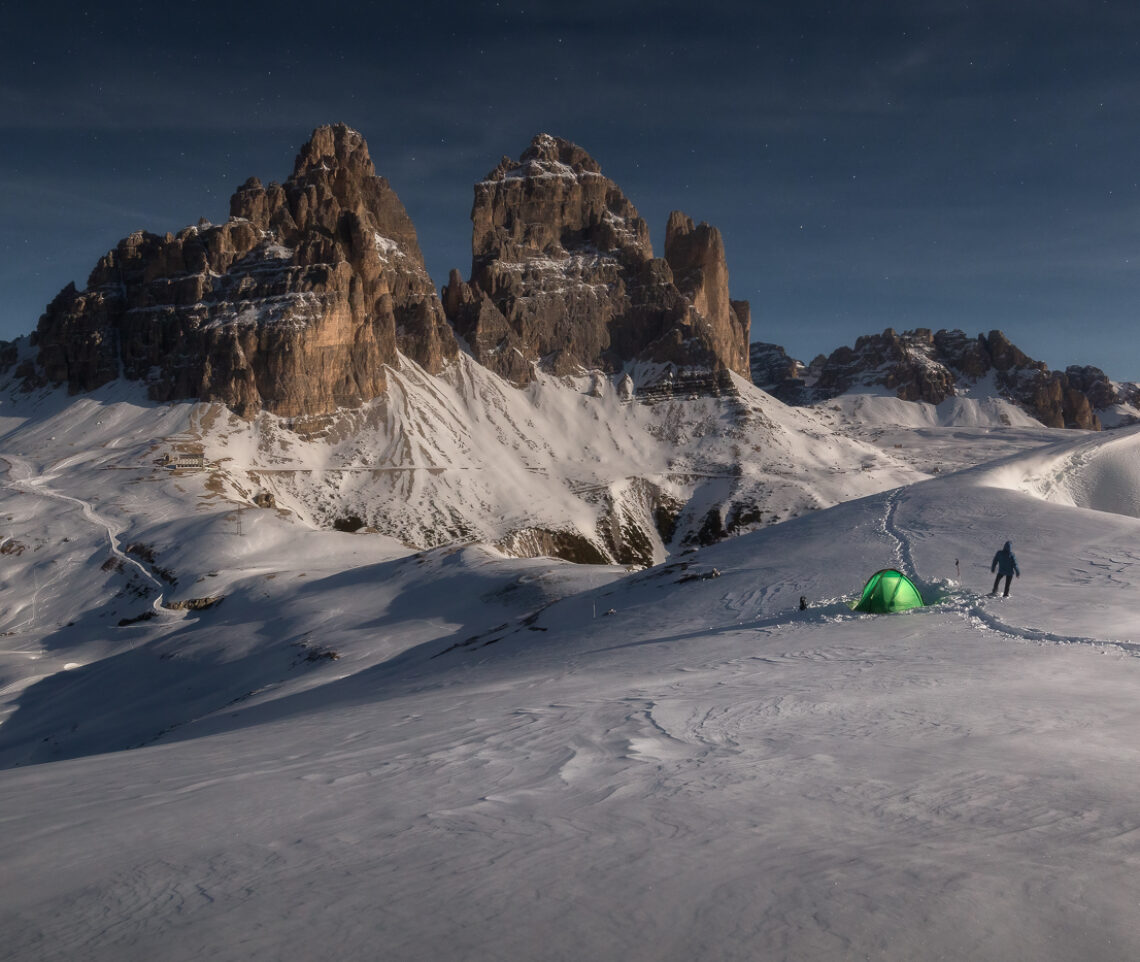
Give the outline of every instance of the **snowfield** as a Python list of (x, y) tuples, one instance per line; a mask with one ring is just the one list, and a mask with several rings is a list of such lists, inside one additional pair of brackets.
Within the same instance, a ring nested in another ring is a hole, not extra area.
[[(677, 485), (638, 425), (668, 412), (544, 382), (472, 426), (464, 397), (497, 389), (471, 379), (444, 385), (430, 415), (447, 433), (418, 424), (429, 388), (410, 371), (397, 390), (422, 399), (360, 416), (366, 439), (304, 443), (188, 405), (153, 407), (122, 386), (85, 398), (3, 396), (0, 406), (0, 767), (0, 958), (18, 960), (645, 960), (1133, 960), (1140, 950), (1140, 428), (1095, 434), (1046, 430), (992, 399), (960, 399), (944, 412), (864, 395), (794, 412), (755, 390), (738, 444), (748, 482), (787, 492), (785, 516), (812, 494), (818, 508), (701, 549), (673, 551), (646, 570), (507, 556), (479, 541), (417, 551), (386, 535), (319, 530), (311, 523), (324, 471), (359, 466), (395, 440), (420, 461), (465, 452), (468, 480), (425, 472), (403, 491), (418, 504), (469, 493), (498, 509), (531, 497), (550, 518), (571, 516), (583, 477), (607, 486), (639, 467)], [(883, 566), (910, 572), (929, 606), (901, 615), (861, 615), (849, 610), (868, 576)], [(250, 507), (255, 476), (287, 456), (306, 479), (277, 485), (278, 511)], [(153, 463), (180, 438), (196, 440), (221, 470), (167, 470)], [(1009, 538), (1022, 569), (1008, 600), (990, 597), (992, 554)], [(370, 477), (344, 505), (392, 505), (388, 477)], [(489, 452), (526, 449), (536, 472)], [(680, 433), (681, 456), (698, 457), (702, 436)]]

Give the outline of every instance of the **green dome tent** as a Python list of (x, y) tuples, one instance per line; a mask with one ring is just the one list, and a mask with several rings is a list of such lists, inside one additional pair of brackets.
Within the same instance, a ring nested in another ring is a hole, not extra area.
[(925, 605), (917, 588), (904, 574), (894, 569), (885, 569), (877, 572), (868, 580), (864, 588), (859, 602), (853, 606), (856, 611), (875, 613), (887, 613), (907, 610)]

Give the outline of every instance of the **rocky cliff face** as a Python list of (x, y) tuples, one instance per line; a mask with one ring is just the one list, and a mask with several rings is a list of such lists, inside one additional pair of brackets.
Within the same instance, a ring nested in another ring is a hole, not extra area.
[(998, 391), (1023, 406), (1046, 426), (1098, 429), (1102, 426), (1096, 412), (1115, 404), (1132, 404), (1136, 398), (1117, 390), (1100, 369), (1071, 367), (1064, 372), (1050, 371), (1045, 363), (1026, 356), (1000, 330), (972, 338), (960, 331), (918, 329), (900, 334), (889, 328), (881, 334), (859, 337), (854, 346), (841, 348), (806, 365), (792, 359), (775, 345), (752, 345), (753, 382), (788, 403), (801, 404), (827, 399), (861, 386), (880, 386), (893, 391), (900, 399), (937, 404), (959, 392), (963, 384), (972, 384), (989, 375)]
[(536, 362), (558, 375), (593, 368), (614, 371), (630, 360), (668, 362), (682, 368), (729, 369), (748, 377), (748, 305), (730, 300), (723, 245), (718, 231), (675, 212), (670, 219), (665, 258), (654, 258), (647, 227), (632, 204), (582, 148), (559, 138), (540, 134), (516, 162), (506, 158), (474, 188), (472, 277), (466, 282), (453, 270), (442, 297), (447, 315), (479, 361), (516, 384), (526, 384)]
[(806, 366), (800, 361), (791, 357), (782, 346), (764, 342), (753, 342), (750, 346), (750, 369), (752, 382), (788, 405), (810, 404), (814, 399), (807, 390), (805, 380)]
[(665, 243), (665, 260), (669, 265), (678, 289), (691, 301), (695, 323), (701, 328), (701, 335), (719, 364), (747, 377), (751, 320), (749, 302), (740, 300), (731, 300), (729, 296), (728, 276), (724, 244), (719, 230), (704, 223), (694, 226), (692, 219), (676, 210), (668, 219)]
[(160, 401), (191, 397), (220, 401), (246, 418), (263, 409), (284, 416), (319, 415), (378, 396), (385, 390), (384, 365), (396, 363), (399, 350), (435, 373), (458, 351), (423, 260), (411, 221), (386, 180), (377, 176), (362, 135), (340, 124), (317, 129), (298, 155), (292, 175), (283, 185), (250, 179), (231, 198), (231, 218), (223, 225), (201, 224), (164, 237), (140, 231), (128, 237), (99, 261), (82, 292), (70, 284), (49, 306), (33, 335), (42, 371), (50, 381), (67, 383), (72, 393), (92, 389), (119, 376), (147, 382), (151, 397)]

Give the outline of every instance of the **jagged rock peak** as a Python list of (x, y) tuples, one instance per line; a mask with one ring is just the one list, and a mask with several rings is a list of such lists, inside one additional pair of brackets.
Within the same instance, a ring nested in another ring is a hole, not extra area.
[(292, 176), (282, 184), (250, 178), (233, 194), (227, 223), (192, 227), (164, 236), (138, 231), (99, 261), (82, 293), (67, 287), (41, 317), (35, 336), (41, 369), (49, 380), (67, 383), (72, 392), (90, 390), (118, 377), (145, 381), (155, 401), (191, 398), (220, 401), (245, 417), (265, 410), (288, 417), (318, 416), (374, 398), (386, 390), (385, 366), (397, 364), (400, 353), (438, 372), (459, 350), (427, 270), (409, 216), (386, 180), (376, 174), (363, 136), (342, 124), (318, 128), (299, 153)]
[(246, 181), (230, 200), (230, 217), (247, 219), (259, 229), (276, 231), (286, 244), (292, 245), (299, 235), (315, 229), (324, 235), (337, 236), (353, 229), (375, 233), (393, 242), (422, 269), (423, 259), (414, 227), (403, 206), (385, 178), (377, 175), (362, 134), (343, 124), (318, 127), (296, 157), (292, 176), (282, 186), (272, 182), (265, 188), (255, 176)]
[(376, 172), (363, 135), (342, 123), (315, 128), (308, 142), (301, 149), (296, 159), (292, 177), (297, 180), (311, 170), (318, 169), (330, 170), (340, 168), (356, 172), (363, 176), (375, 176)]
[(648, 227), (635, 208), (616, 185), (602, 174), (599, 166), (582, 147), (561, 138), (540, 133), (516, 162), (506, 157), (476, 186), (473, 212), (473, 273), (477, 273), (480, 260), (520, 262), (541, 257), (565, 258), (576, 249), (589, 247), (605, 252), (625, 252), (626, 259), (645, 259), (653, 257)]
[[(516, 161), (506, 158), (476, 185), (472, 216), (472, 271), (469, 283), (453, 277), (442, 297), (450, 320), (481, 362), (518, 384), (527, 382), (535, 364), (566, 374), (586, 369), (613, 371), (634, 360), (717, 371), (729, 368), (747, 377), (748, 304), (729, 300), (723, 245), (719, 232), (703, 224), (696, 228), (683, 214), (671, 220), (672, 261), (654, 257), (647, 226), (631, 202), (583, 148), (562, 138), (540, 133)], [(683, 271), (683, 288), (674, 282), (674, 269)]]
[(576, 177), (585, 174), (601, 175), (600, 165), (580, 146), (563, 138), (542, 133), (535, 136), (517, 162), (505, 156), (497, 167), (487, 175), (487, 181), (512, 177), (537, 176), (543, 174)]

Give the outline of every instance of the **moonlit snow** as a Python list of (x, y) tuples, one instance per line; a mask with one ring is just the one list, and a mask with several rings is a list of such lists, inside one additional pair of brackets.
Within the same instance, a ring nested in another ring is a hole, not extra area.
[[(208, 433), (194, 405), (155, 406), (109, 392), (76, 400), (52, 394), (0, 404), (0, 571), (0, 958), (26, 960), (735, 960), (818, 959), (1129, 960), (1140, 956), (1140, 430), (1089, 433), (1046, 430), (1000, 402), (960, 400), (946, 411), (866, 396), (795, 413), (754, 392), (773, 430), (813, 439), (775, 451), (807, 464), (796, 481), (832, 505), (639, 570), (507, 557), (477, 543), (417, 552), (386, 536), (316, 530), (292, 513), (236, 507), (237, 490), (207, 483), (205, 472), (157, 469), (158, 439)], [(911, 573), (929, 607), (898, 615), (856, 615), (848, 606), (877, 568)], [(819, 449), (880, 452), (879, 467), (852, 476), (858, 496), (835, 504), (838, 484)], [(1011, 539), (1022, 571), (1008, 600), (989, 597), (992, 554)], [(210, 458), (255, 461), (257, 446), (219, 431), (205, 439)]]

